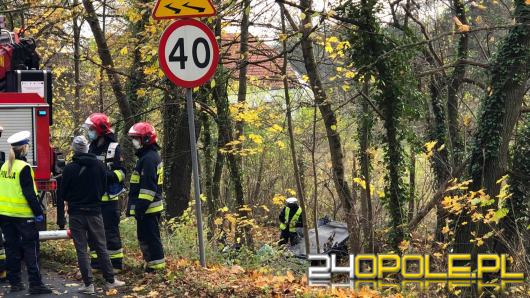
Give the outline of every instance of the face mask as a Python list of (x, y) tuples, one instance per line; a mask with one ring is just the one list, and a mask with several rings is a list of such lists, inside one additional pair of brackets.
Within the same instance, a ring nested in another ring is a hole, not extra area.
[(142, 146), (139, 140), (137, 139), (133, 139), (132, 142), (134, 148), (138, 150), (138, 148), (139, 150)]
[(97, 133), (95, 131), (91, 130), (89, 130), (88, 133), (88, 138), (90, 142), (91, 142), (97, 139)]

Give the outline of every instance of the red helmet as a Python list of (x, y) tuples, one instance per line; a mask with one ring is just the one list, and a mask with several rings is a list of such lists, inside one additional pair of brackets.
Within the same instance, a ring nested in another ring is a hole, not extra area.
[(133, 125), (130, 129), (128, 133), (129, 137), (138, 137), (142, 138), (142, 144), (145, 145), (151, 145), (157, 143), (157, 134), (153, 126), (150, 124), (146, 122), (141, 122)]
[(97, 132), (98, 136), (102, 136), (111, 132), (110, 123), (108, 118), (105, 114), (101, 113), (92, 113), (86, 120), (83, 126), (88, 129), (92, 128), (93, 129)]

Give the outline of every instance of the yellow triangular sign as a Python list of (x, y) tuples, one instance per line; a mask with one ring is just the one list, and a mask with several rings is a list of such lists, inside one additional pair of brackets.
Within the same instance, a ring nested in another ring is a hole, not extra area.
[(152, 15), (154, 19), (171, 19), (191, 17), (197, 17), (212, 16), (216, 14), (216, 10), (211, 1), (212, 0), (158, 0), (154, 8)]

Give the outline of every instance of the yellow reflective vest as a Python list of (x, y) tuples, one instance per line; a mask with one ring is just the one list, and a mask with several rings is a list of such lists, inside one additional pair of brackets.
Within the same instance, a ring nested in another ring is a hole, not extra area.
[(289, 222), (290, 209), (289, 207), (285, 207), (285, 214), (284, 223), (280, 223), (280, 230), (286, 230), (288, 224), (289, 232), (296, 232), (296, 224), (302, 212), (302, 211), (301, 207), (298, 208), (296, 212), (293, 216)]
[[(8, 172), (8, 164), (6, 161), (0, 169), (0, 215), (21, 218), (33, 218), (34, 215), (23, 193), (20, 180), (20, 174), (25, 167), (30, 165), (26, 162), (21, 160), (15, 160), (10, 174)], [(31, 174), (34, 181), (34, 173), (30, 166)], [(35, 194), (37, 191), (35, 184), (34, 185)]]

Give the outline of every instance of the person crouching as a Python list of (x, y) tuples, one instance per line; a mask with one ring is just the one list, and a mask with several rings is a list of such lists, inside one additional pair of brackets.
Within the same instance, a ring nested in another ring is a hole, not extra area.
[(100, 261), (100, 268), (106, 283), (105, 288), (109, 289), (126, 285), (115, 278), (112, 265), (107, 251), (105, 233), (100, 205), (100, 199), (106, 189), (106, 170), (104, 164), (98, 160), (95, 155), (88, 153), (88, 142), (84, 136), (78, 136), (73, 139), (72, 147), (74, 154), (72, 162), (63, 169), (63, 179), (60, 191), (66, 203), (66, 208), (69, 215), (69, 226), (77, 253), (78, 263), (84, 284), (79, 290), (80, 293), (91, 294), (95, 293), (87, 245), (88, 235), (93, 240), (94, 248)]

